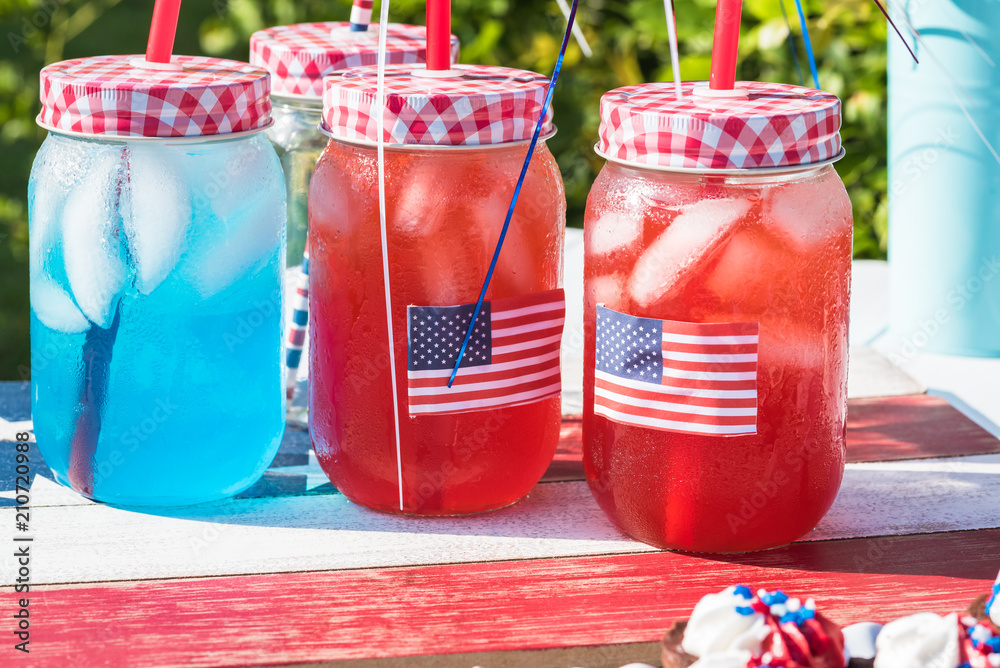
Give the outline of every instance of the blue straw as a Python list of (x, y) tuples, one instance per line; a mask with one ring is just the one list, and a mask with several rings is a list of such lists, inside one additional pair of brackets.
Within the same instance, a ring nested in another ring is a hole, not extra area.
[(813, 51), (801, 0), (795, 0), (797, 11), (801, 26), (804, 44), (811, 73), (816, 89), (820, 89), (818, 74)]
[(804, 83), (802, 71), (798, 57), (793, 34), (790, 22), (785, 5), (784, 0), (779, 0), (780, 7), (788, 30), (788, 41), (798, 81), (799, 85), (803, 85)]
[(578, 6), (578, 0), (574, 0), (567, 21), (567, 25), (553, 74), (548, 84), (545, 98), (515, 189), (485, 280), (457, 359), (447, 386), (452, 387), (478, 318), (508, 230), (517, 201), (537, 143), (546, 113), (550, 106), (555, 86), (560, 73), (564, 57), (572, 31)]

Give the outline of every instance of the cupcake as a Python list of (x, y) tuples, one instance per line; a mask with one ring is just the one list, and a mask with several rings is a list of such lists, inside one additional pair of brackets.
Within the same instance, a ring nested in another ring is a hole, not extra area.
[(721, 592), (704, 596), (695, 607), (688, 621), (677, 622), (667, 632), (662, 641), (662, 663), (664, 668), (759, 668), (845, 668), (849, 657), (845, 654), (844, 635), (838, 626), (817, 612), (813, 600), (790, 599), (784, 592), (759, 590), (755, 596), (747, 586), (730, 586)]
[(955, 613), (943, 616), (930, 612), (923, 612), (898, 619), (885, 625), (877, 638), (874, 668), (1000, 668), (1000, 636), (995, 635), (991, 624), (982, 622), (970, 615), (959, 615)]

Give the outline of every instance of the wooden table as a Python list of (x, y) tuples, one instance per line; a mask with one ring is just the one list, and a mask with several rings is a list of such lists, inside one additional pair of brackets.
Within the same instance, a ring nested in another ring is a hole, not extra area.
[[(658, 638), (674, 619), (686, 616), (701, 595), (738, 582), (812, 596), (835, 621), (885, 620), (920, 610), (953, 611), (989, 589), (1000, 563), (1000, 402), (982, 377), (998, 378), (999, 361), (945, 359), (951, 366), (924, 354), (903, 360), (917, 380), (902, 374), (869, 346), (853, 349), (848, 468), (835, 506), (814, 531), (789, 548), (749, 555), (709, 557), (658, 551), (621, 536), (597, 508), (583, 480), (580, 458), (578, 310), (568, 313), (565, 416), (561, 448), (545, 478), (528, 499), (508, 509), (473, 518), (424, 520), (381, 515), (350, 504), (333, 490), (318, 467), (305, 432), (290, 428), (275, 462), (258, 485), (234, 500), (188, 508), (138, 512), (95, 504), (54, 483), (33, 448), (31, 531), (30, 655), (13, 651), (16, 565), (13, 558), (14, 432), (30, 429), (27, 385), (0, 383), (0, 504), (10, 511), (0, 516), (6, 547), (0, 560), (0, 665), (59, 666), (239, 666), (244, 665), (449, 666), (618, 666), (633, 661), (658, 662)], [(860, 263), (855, 267), (854, 342), (888, 348), (878, 320), (884, 317), (884, 264)], [(567, 290), (571, 306), (579, 292), (579, 236), (569, 238)], [(947, 370), (970, 368), (968, 381)], [(925, 394), (921, 380), (944, 391)]]

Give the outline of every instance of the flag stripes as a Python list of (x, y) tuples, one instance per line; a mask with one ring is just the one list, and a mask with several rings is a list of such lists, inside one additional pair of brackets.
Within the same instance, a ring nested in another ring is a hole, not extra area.
[[(485, 302), (465, 359), (451, 388), (447, 386), (457, 351), (474, 308), (473, 304), (451, 307), (408, 307), (408, 402), (410, 415), (455, 413), (524, 404), (559, 395), (561, 389), (559, 352), (565, 313), (565, 304), (562, 289)], [(436, 351), (432, 361), (427, 354), (430, 350)]]
[(594, 413), (622, 423), (674, 431), (715, 435), (756, 434), (757, 398), (756, 386), (759, 334), (758, 323), (689, 323), (632, 316), (597, 306)]

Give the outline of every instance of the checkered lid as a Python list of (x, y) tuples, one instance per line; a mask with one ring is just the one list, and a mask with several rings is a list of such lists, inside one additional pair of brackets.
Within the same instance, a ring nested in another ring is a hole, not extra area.
[(42, 107), (38, 122), (48, 128), (94, 135), (110, 135), (132, 137), (170, 137), (220, 135), (252, 130), (267, 126), (270, 118), (269, 77), (267, 72), (242, 62), (206, 57), (173, 56), (172, 63), (179, 68), (172, 70), (142, 68), (143, 56), (102, 56), (57, 62), (42, 69), (40, 74)]
[[(322, 77), (337, 71), (349, 68), (377, 64), (378, 24), (372, 24), (367, 31), (351, 32), (349, 22), (323, 22), (280, 26), (258, 31), (250, 37), (250, 63), (269, 69), (273, 77), (273, 94), (315, 97), (318, 101), (323, 93)], [(389, 24), (387, 28), (387, 64), (418, 64), (426, 61), (426, 29), (422, 26)], [(457, 60), (459, 48), (458, 38), (452, 35), (451, 42), (453, 60)]]
[[(483, 145), (525, 141), (530, 139), (544, 103), (548, 79), (534, 72), (492, 66), (455, 65), (456, 76), (441, 78), (422, 77), (412, 66), (398, 65), (385, 68), (384, 142), (392, 144), (425, 145)], [(371, 110), (376, 100), (376, 67), (349, 69), (340, 76), (325, 78), (323, 119), (326, 130), (335, 137), (351, 142), (372, 143), (377, 142), (377, 121)], [(543, 137), (552, 131), (552, 108), (546, 110), (542, 130)]]
[(680, 101), (672, 83), (642, 84), (612, 90), (602, 97), (598, 152), (608, 159), (643, 166), (678, 169), (756, 169), (815, 164), (834, 158), (840, 154), (841, 105), (838, 98), (830, 93), (805, 87), (774, 83), (738, 82), (736, 86), (750, 92), (746, 97), (714, 97), (701, 94), (707, 87), (706, 82), (684, 82)]

